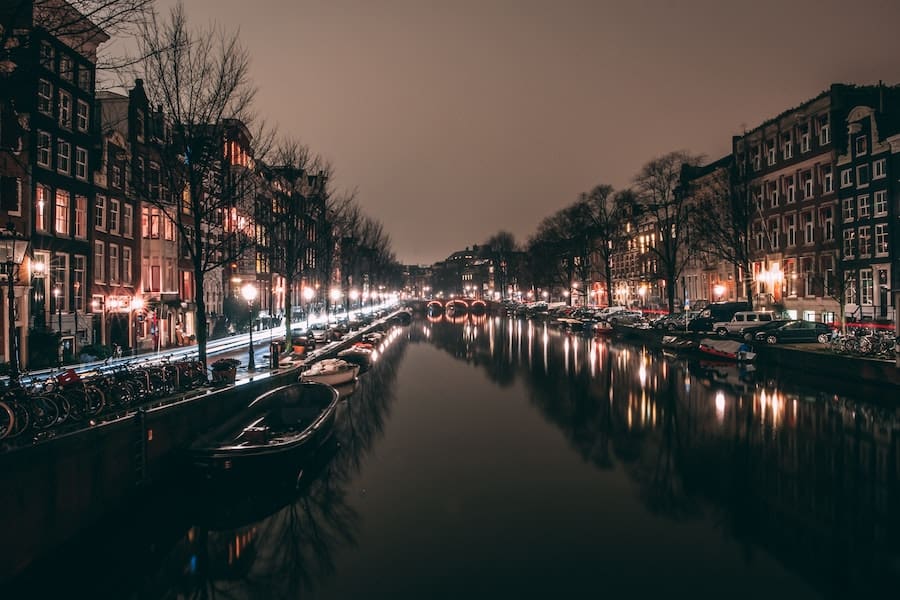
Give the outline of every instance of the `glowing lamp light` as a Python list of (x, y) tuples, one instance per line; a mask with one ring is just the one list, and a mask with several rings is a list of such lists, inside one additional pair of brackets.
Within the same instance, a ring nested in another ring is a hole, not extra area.
[(144, 305), (144, 301), (140, 298), (134, 298), (132, 301), (131, 305), (133, 310), (139, 311), (139, 310), (143, 309)]
[(303, 290), (303, 296), (305, 300), (310, 301), (315, 295), (315, 291), (313, 288), (309, 287), (305, 287)]
[(724, 285), (720, 284), (716, 284), (713, 288), (714, 293), (717, 298), (721, 298), (725, 293), (726, 289)]
[(244, 285), (241, 289), (241, 293), (243, 298), (247, 301), (251, 303), (257, 298), (258, 291), (255, 285), (249, 283)]
[(351, 290), (349, 295), (351, 300), (355, 301), (359, 298), (359, 294), (358, 290), (354, 289), (352, 290)]
[(335, 301), (341, 298), (341, 292), (340, 290), (336, 288), (332, 288), (330, 291), (330, 296), (331, 300)]

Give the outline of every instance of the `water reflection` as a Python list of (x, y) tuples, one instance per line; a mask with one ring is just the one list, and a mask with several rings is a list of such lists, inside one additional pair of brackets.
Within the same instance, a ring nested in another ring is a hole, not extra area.
[[(717, 362), (689, 360), (625, 343), (568, 335), (539, 323), (502, 317), (457, 315), (422, 319), (385, 337), (376, 363), (339, 407), (334, 445), (304, 467), (300, 481), (203, 502), (182, 519), (177, 538), (147, 561), (143, 573), (109, 571), (105, 576), (138, 597), (214, 598), (354, 597), (382, 595), (401, 579), (413, 597), (430, 597), (435, 575), (447, 574), (443, 597), (478, 597), (478, 582), (499, 596), (569, 596), (564, 591), (595, 586), (594, 593), (642, 598), (649, 585), (656, 594), (702, 586), (695, 596), (751, 594), (770, 583), (807, 590), (788, 576), (793, 573), (824, 595), (847, 597), (899, 589), (898, 519), (890, 509), (896, 504), (900, 471), (900, 422), (896, 409), (864, 401), (865, 397), (836, 393), (837, 386), (801, 384), (774, 371)], [(128, 594), (86, 593), (66, 580), (68, 596), (123, 597)], [(456, 386), (431, 369), (455, 369), (466, 380)], [(743, 558), (744, 572), (717, 554), (733, 553), (737, 545)], [(696, 549), (703, 566), (678, 562)], [(122, 536), (114, 547), (125, 554), (129, 536)], [(107, 548), (84, 553), (98, 557), (113, 554)], [(739, 583), (716, 573), (746, 575)], [(400, 371), (403, 364), (417, 365), (422, 372)]]
[(833, 393), (836, 386), (822, 382), (815, 385), (751, 366), (688, 360), (634, 346), (566, 334), (540, 323), (509, 318), (446, 320), (437, 318), (419, 330), (425, 339), (457, 358), (480, 367), (497, 383), (507, 387), (520, 378), (532, 392), (531, 401), (544, 418), (562, 431), (583, 459), (605, 471), (620, 465), (639, 486), (641, 501), (650, 512), (675, 520), (712, 519), (723, 534), (739, 541), (748, 560), (760, 551), (769, 553), (825, 594), (834, 595), (895, 588), (900, 579), (899, 519), (890, 508), (897, 504), (900, 475), (900, 420), (897, 409), (869, 402), (885, 394), (857, 388), (859, 395)]
[(366, 454), (383, 433), (384, 424), (394, 399), (392, 382), (404, 350), (407, 328), (394, 328), (380, 344), (378, 360), (355, 387), (345, 388), (332, 442), (303, 467), (297, 485), (271, 486), (257, 494), (240, 489), (236, 498), (223, 496), (203, 502), (191, 528), (170, 554), (168, 564), (157, 576), (161, 586), (175, 582), (179, 595), (188, 598), (232, 597), (271, 598), (298, 597), (332, 575), (335, 570), (334, 554), (342, 547), (356, 544), (360, 522), (359, 516), (348, 501), (348, 483), (358, 474)]

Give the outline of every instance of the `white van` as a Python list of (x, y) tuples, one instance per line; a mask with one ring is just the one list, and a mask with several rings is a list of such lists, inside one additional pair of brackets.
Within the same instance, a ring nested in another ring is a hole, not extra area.
[(775, 320), (775, 314), (770, 311), (739, 311), (734, 314), (731, 321), (714, 323), (713, 329), (718, 335), (724, 337), (730, 334), (740, 334), (744, 328), (758, 325)]

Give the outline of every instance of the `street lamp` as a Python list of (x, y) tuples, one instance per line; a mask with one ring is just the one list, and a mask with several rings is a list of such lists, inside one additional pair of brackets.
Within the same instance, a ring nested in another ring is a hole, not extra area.
[(257, 296), (258, 290), (254, 284), (248, 283), (241, 288), (241, 293), (243, 297), (248, 303), (248, 308), (250, 320), (249, 339), (249, 349), (248, 372), (255, 372), (255, 360), (253, 346), (253, 338), (252, 334), (253, 328), (253, 320), (252, 305)]
[(724, 285), (720, 284), (713, 285), (713, 290), (716, 300), (716, 301), (720, 301), (725, 293), (726, 289)]
[(0, 257), (5, 257), (6, 271), (8, 286), (8, 303), (7, 307), (9, 328), (9, 366), (10, 380), (13, 385), (19, 385), (19, 372), (18, 353), (15, 322), (15, 299), (14, 284), (18, 276), (18, 269), (24, 259), (30, 240), (27, 236), (16, 232), (13, 223), (8, 223), (6, 229), (0, 233)]
[(133, 355), (136, 351), (138, 340), (138, 323), (140, 323), (140, 316), (139, 316), (145, 305), (144, 300), (141, 298), (133, 297), (131, 303), (131, 308), (138, 316), (135, 317), (135, 321), (131, 326), (133, 334), (130, 342)]

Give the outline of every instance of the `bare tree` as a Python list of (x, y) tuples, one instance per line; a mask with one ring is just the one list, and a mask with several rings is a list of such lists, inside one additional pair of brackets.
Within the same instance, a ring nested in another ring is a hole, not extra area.
[(308, 285), (314, 277), (315, 257), (318, 229), (316, 225), (324, 219), (330, 168), (319, 158), (313, 155), (307, 147), (294, 139), (285, 139), (280, 142), (274, 152), (273, 165), (265, 168), (266, 176), (274, 197), (275, 209), (268, 214), (268, 227), (275, 242), (271, 247), (273, 268), (285, 278), (284, 304), (287, 348), (291, 347), (292, 334), (293, 298), (296, 285), (305, 279)]
[(501, 291), (501, 295), (505, 298), (508, 291), (511, 287), (510, 282), (519, 282), (520, 270), (518, 245), (513, 234), (505, 230), (501, 230), (489, 237), (483, 245), (492, 254), (499, 277), (498, 287)]
[(697, 248), (733, 266), (737, 281), (739, 271), (743, 273), (745, 296), (752, 307), (753, 299), (752, 280), (749, 275), (752, 271), (752, 242), (751, 227), (756, 208), (748, 187), (734, 185), (735, 171), (730, 162), (701, 177), (692, 179), (688, 168), (684, 174), (683, 191), (691, 200), (693, 214), (692, 229), (695, 234), (692, 239)]
[[(157, 194), (152, 179), (133, 173), (133, 190), (143, 200), (159, 208), (176, 225), (184, 254), (192, 268), (199, 360), (206, 363), (207, 311), (204, 290), (207, 276), (219, 275), (222, 266), (238, 259), (254, 242), (256, 232), (252, 217), (258, 189), (257, 161), (262, 163), (272, 137), (261, 124), (253, 135), (248, 129), (256, 120), (251, 111), (255, 90), (249, 76), (249, 55), (241, 45), (237, 34), (214, 28), (196, 31), (189, 29), (183, 7), (179, 3), (163, 21), (155, 14), (143, 27), (140, 38), (141, 52), (147, 58), (143, 65), (147, 94), (151, 105), (159, 105), (172, 127), (160, 171), (172, 196)], [(241, 149), (232, 148), (225, 141), (242, 138)], [(243, 149), (252, 142), (252, 154)]]
[(612, 274), (612, 259), (622, 248), (626, 240), (626, 232), (625, 228), (628, 214), (627, 208), (634, 204), (633, 192), (629, 191), (613, 193), (613, 187), (606, 185), (597, 185), (585, 196), (590, 209), (592, 235), (595, 241), (594, 250), (597, 256), (603, 264), (603, 273), (606, 289), (608, 304), (612, 304), (613, 279)]
[(676, 285), (689, 259), (688, 232), (692, 212), (688, 201), (683, 194), (676, 193), (679, 186), (682, 165), (699, 165), (700, 157), (680, 150), (654, 159), (647, 163), (634, 179), (637, 204), (636, 216), (642, 223), (649, 224), (651, 231), (650, 241), (646, 249), (656, 260), (658, 273), (665, 282), (668, 308), (670, 312), (674, 312)]

